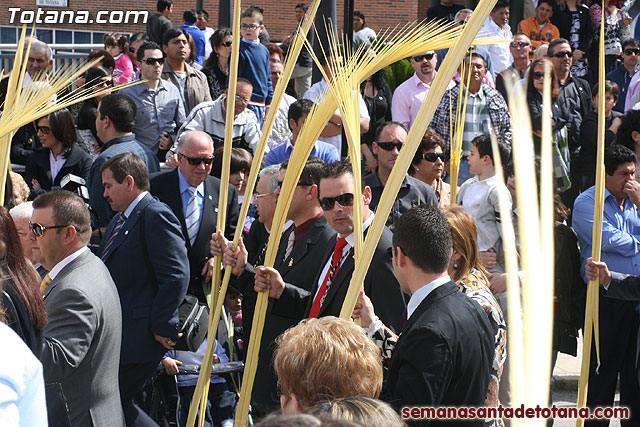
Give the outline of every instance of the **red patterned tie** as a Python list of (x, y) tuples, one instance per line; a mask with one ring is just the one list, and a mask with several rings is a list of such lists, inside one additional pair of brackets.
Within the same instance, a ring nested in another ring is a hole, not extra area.
[(309, 314), (309, 318), (317, 318), (327, 293), (329, 284), (335, 277), (340, 267), (340, 262), (342, 258), (342, 252), (347, 243), (346, 238), (339, 237), (337, 240), (332, 259), (332, 263), (314, 300)]

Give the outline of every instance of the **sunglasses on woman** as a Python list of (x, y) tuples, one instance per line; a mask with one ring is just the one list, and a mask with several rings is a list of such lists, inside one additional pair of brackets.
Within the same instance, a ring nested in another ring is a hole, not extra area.
[(429, 162), (435, 162), (439, 159), (443, 162), (445, 162), (450, 159), (448, 159), (448, 155), (445, 153), (439, 153), (432, 152), (428, 153), (424, 153), (423, 155), (423, 159)]

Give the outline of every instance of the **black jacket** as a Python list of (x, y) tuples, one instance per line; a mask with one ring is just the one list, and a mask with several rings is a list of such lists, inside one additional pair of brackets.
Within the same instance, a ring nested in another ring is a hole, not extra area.
[(69, 152), (65, 163), (52, 182), (51, 176), (50, 163), (49, 157), (50, 155), (50, 149), (44, 149), (33, 153), (28, 160), (25, 171), (25, 181), (33, 190), (32, 179), (38, 180), (42, 189), (48, 191), (55, 187), (60, 186), (61, 179), (68, 174), (74, 174), (86, 180), (87, 181), (92, 163), (90, 155), (74, 144)]
[[(593, 27), (589, 13), (588, 7), (584, 5), (578, 5), (577, 8), (580, 18), (579, 49), (581, 50), (586, 54), (590, 51), (594, 34)], [(550, 20), (559, 30), (561, 38), (571, 41), (572, 13), (566, 7), (563, 9), (556, 5), (553, 9), (553, 14)]]
[[(407, 406), (451, 407), (471, 406), (484, 407), (490, 376), (490, 369), (494, 353), (493, 331), (485, 313), (475, 301), (462, 294), (454, 282), (450, 281), (433, 290), (420, 304), (410, 316), (388, 363), (389, 368), (380, 399), (389, 403), (397, 409)], [(484, 419), (462, 422), (454, 419), (442, 425), (484, 426)]]

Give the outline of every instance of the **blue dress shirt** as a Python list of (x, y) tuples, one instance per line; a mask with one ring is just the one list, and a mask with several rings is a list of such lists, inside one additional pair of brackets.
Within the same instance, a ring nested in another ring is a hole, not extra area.
[[(325, 163), (329, 163), (339, 161), (340, 157), (335, 147), (331, 144), (320, 141), (316, 141), (310, 155), (322, 159)], [(275, 164), (279, 164), (290, 158), (293, 150), (293, 146), (289, 140), (287, 143), (279, 145), (271, 150), (267, 155), (265, 162), (265, 167)]]

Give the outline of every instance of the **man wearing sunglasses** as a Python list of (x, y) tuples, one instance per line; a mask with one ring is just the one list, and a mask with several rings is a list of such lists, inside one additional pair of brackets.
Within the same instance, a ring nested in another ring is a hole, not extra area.
[[(410, 129), (417, 116), (419, 110), (422, 105), (433, 82), (436, 76), (436, 64), (439, 56), (433, 51), (429, 51), (409, 58), (415, 72), (410, 78), (397, 87), (393, 95), (391, 112), (393, 120), (402, 124), (405, 128)], [(449, 88), (453, 87), (454, 83), (450, 81)]]
[[(199, 131), (190, 131), (185, 134), (178, 147), (178, 167), (170, 171), (159, 174), (151, 179), (151, 193), (169, 206), (180, 222), (188, 253), (191, 275), (189, 289), (189, 293), (196, 296), (204, 303), (203, 281), (210, 282), (214, 260), (209, 256), (209, 243), (212, 234), (216, 232), (218, 204), (218, 199), (220, 192), (220, 179), (210, 176), (213, 160), (213, 151), (211, 138), (206, 133)], [(229, 184), (226, 212), (225, 233), (229, 239), (233, 237), (239, 213), (236, 188)]]
[(114, 212), (109, 205), (103, 195), (104, 191), (100, 168), (109, 159), (121, 153), (130, 152), (139, 156), (145, 163), (149, 173), (159, 172), (160, 168), (157, 156), (148, 148), (137, 140), (133, 132), (135, 125), (136, 105), (129, 97), (119, 94), (112, 94), (104, 97), (98, 105), (98, 112), (95, 122), (97, 134), (100, 140), (105, 141), (101, 153), (94, 161), (91, 167), (88, 185), (91, 207), (97, 218), (98, 227), (106, 227), (113, 216)]
[(40, 357), (43, 367), (44, 380), (48, 383), (60, 383), (68, 405), (68, 414), (72, 425), (124, 425), (123, 413), (118, 386), (118, 365), (120, 357), (122, 326), (122, 316), (119, 295), (107, 268), (87, 247), (91, 234), (90, 214), (82, 199), (70, 192), (59, 190), (42, 194), (35, 199), (29, 229), (29, 237), (40, 249), (43, 264), (49, 272), (42, 281), (41, 287), (49, 321), (42, 332), (44, 343)]
[(145, 42), (140, 47), (137, 54), (141, 69), (140, 78), (144, 83), (122, 89), (120, 93), (129, 97), (136, 103), (137, 109), (134, 132), (138, 140), (158, 155), (160, 161), (164, 160), (163, 155), (171, 146), (180, 127), (186, 120), (185, 109), (178, 88), (172, 83), (161, 78), (162, 69), (165, 59), (159, 46), (153, 42)]
[[(284, 282), (275, 269), (267, 267), (256, 267), (255, 288), (257, 292), (269, 291), (269, 296), (278, 300), (274, 305), (274, 310), (284, 315), (311, 318), (327, 316), (339, 316), (354, 269), (353, 247), (354, 243), (354, 222), (353, 203), (362, 203), (362, 218), (365, 237), (369, 226), (373, 223), (374, 214), (369, 208), (371, 197), (371, 189), (362, 183), (362, 200), (354, 200), (355, 184), (350, 162), (342, 161), (326, 165), (321, 176), (318, 196), (327, 221), (338, 234), (327, 246), (319, 268), (312, 277), (310, 270), (308, 278), (313, 277), (312, 291)], [(364, 290), (373, 302), (377, 313), (384, 324), (396, 331), (400, 330), (402, 315), (406, 307), (405, 297), (394, 274), (389, 253), (391, 246), (391, 232), (385, 227), (378, 243), (364, 283)]]
[(510, 43), (510, 51), (513, 58), (513, 62), (510, 67), (498, 74), (496, 78), (496, 88), (507, 102), (509, 101), (505, 82), (509, 81), (512, 86), (518, 81), (524, 78), (528, 70), (531, 63), (530, 52), (531, 54), (531, 42), (528, 36), (519, 32)]
[(148, 381), (154, 373), (163, 355), (174, 347), (181, 335), (178, 331), (178, 308), (184, 299), (189, 283), (189, 262), (180, 223), (169, 207), (149, 194), (149, 175), (143, 162), (136, 154), (123, 153), (109, 159), (101, 168), (104, 195), (114, 211), (118, 212), (105, 231), (99, 250), (100, 257), (108, 269), (118, 290), (122, 312), (122, 339), (119, 374), (120, 396), (127, 425), (154, 425), (151, 420), (137, 404), (139, 397)]
[[(625, 40), (622, 44), (622, 51), (621, 55), (623, 62), (615, 69), (606, 75), (606, 79), (617, 83), (620, 90), (618, 101), (612, 110), (625, 113), (625, 104), (627, 97), (627, 91), (633, 78), (636, 74), (638, 67), (638, 62), (640, 58), (640, 40), (634, 38)], [(635, 93), (638, 89), (634, 89)]]
[[(179, 132), (177, 139), (167, 154), (166, 162), (168, 166), (174, 167), (178, 165), (177, 146), (185, 132), (194, 130), (203, 131), (212, 137), (215, 149), (222, 145), (225, 135), (226, 118), (227, 90), (224, 96), (220, 97), (214, 101), (200, 104), (191, 111)], [(238, 78), (236, 89), (236, 97), (234, 109), (233, 136), (233, 146), (244, 148), (253, 153), (258, 145), (261, 131), (255, 113), (247, 108), (251, 99), (252, 89), (251, 83), (243, 78)]]
[[(381, 197), (382, 193), (397, 159), (401, 148), (407, 136), (407, 131), (404, 126), (396, 122), (385, 122), (378, 130), (376, 138), (372, 145), (373, 153), (376, 157), (378, 166), (376, 170), (364, 178), (364, 182), (371, 190), (371, 200), (369, 208), (375, 212)], [(401, 215), (412, 207), (419, 204), (438, 205), (437, 198), (432, 188), (425, 183), (406, 174), (386, 223), (388, 227), (392, 226)]]

